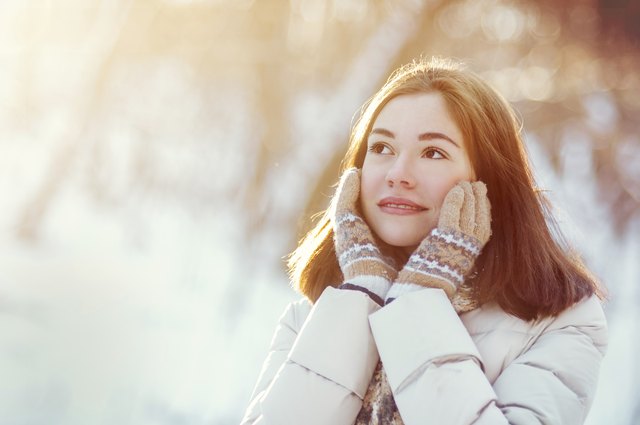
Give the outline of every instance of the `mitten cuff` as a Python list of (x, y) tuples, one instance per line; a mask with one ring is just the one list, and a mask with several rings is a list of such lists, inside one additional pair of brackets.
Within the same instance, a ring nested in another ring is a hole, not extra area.
[(402, 272), (398, 277), (397, 284), (410, 284), (425, 287), (442, 289), (447, 295), (451, 299), (457, 290), (457, 286), (449, 279), (444, 277), (443, 274), (413, 269), (409, 269)]
[(352, 278), (339, 286), (339, 289), (357, 290), (366, 293), (373, 300), (380, 305), (383, 305), (387, 293), (391, 285), (390, 281), (378, 276), (364, 276), (360, 275)]
[(391, 287), (386, 296), (385, 305), (388, 304), (397, 298), (407, 293), (408, 293), (424, 289), (426, 288), (423, 286), (411, 283), (394, 283)]

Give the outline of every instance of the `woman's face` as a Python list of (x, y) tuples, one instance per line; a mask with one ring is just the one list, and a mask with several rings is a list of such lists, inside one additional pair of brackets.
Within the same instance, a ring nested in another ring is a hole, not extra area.
[(448, 112), (445, 102), (439, 92), (397, 96), (389, 101), (381, 111), (373, 125), (367, 141), (367, 151), (362, 169), (361, 194), (361, 203), (365, 220), (380, 239), (392, 246), (412, 248), (419, 244), (437, 224), (442, 204), (446, 195), (453, 186), (463, 180), (472, 181), (475, 177), (463, 140), (462, 132)]

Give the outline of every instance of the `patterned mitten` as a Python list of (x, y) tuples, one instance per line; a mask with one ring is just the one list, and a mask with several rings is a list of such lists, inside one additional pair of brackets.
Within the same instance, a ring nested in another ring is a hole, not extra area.
[(451, 300), (452, 299), (491, 235), (491, 226), (490, 205), (485, 184), (481, 182), (461, 182), (452, 188), (444, 200), (437, 227), (424, 239), (408, 260), (387, 295), (387, 303), (407, 292), (430, 287), (443, 289)]
[(377, 245), (370, 229), (358, 211), (357, 205), (360, 187), (360, 174), (358, 169), (352, 168), (345, 171), (341, 178), (336, 195), (334, 218), (334, 242), (339, 264), (344, 276), (344, 283), (339, 288), (358, 290), (366, 293), (380, 305), (384, 304), (385, 296), (397, 274), (393, 261), (382, 254)]

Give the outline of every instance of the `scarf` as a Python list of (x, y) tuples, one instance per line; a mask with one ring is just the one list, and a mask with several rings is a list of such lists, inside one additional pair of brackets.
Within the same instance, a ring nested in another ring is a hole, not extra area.
[[(362, 407), (353, 425), (404, 425), (394, 399), (393, 394), (385, 373), (382, 361), (379, 361), (375, 369), (369, 385), (364, 397)], [(463, 284), (456, 293), (452, 301), (453, 306), (458, 314), (473, 310), (478, 307), (472, 296), (472, 288)]]

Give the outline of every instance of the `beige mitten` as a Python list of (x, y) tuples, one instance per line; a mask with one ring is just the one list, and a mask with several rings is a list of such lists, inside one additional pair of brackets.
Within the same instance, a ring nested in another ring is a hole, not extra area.
[(339, 288), (359, 290), (366, 293), (379, 304), (383, 304), (387, 292), (391, 285), (391, 281), (396, 277), (397, 273), (392, 260), (384, 256), (380, 251), (368, 226), (358, 211), (357, 205), (360, 188), (360, 174), (358, 169), (352, 168), (345, 171), (341, 178), (337, 191), (334, 218), (334, 242), (339, 264), (343, 273), (345, 282)]
[(491, 223), (490, 207), (485, 184), (481, 182), (461, 182), (450, 190), (443, 203), (437, 227), (424, 239), (408, 260), (387, 295), (387, 303), (405, 293), (426, 287), (441, 288), (452, 299), (491, 235)]

